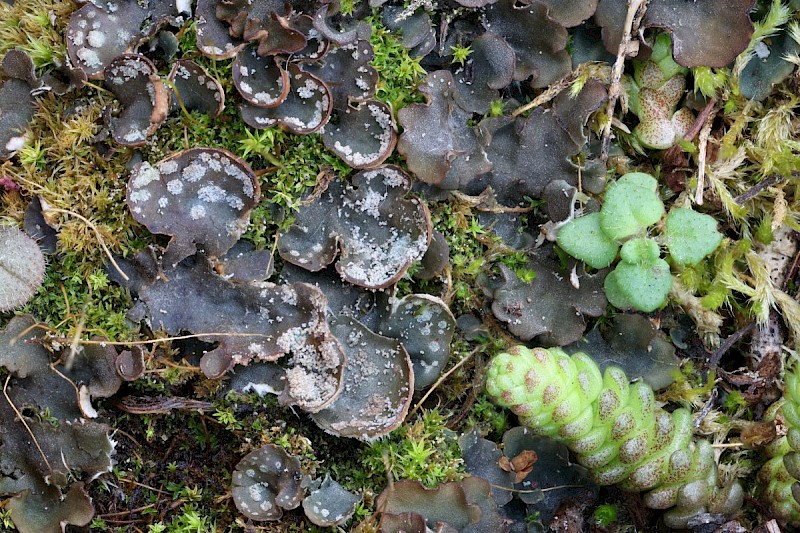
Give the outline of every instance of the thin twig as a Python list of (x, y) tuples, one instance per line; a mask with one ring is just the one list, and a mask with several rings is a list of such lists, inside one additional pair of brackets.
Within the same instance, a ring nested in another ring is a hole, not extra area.
[(714, 107), (717, 101), (716, 97), (713, 97), (705, 106), (696, 119), (691, 130), (686, 133), (683, 138), (686, 141), (692, 141), (694, 138), (700, 131)]
[(155, 506), (155, 502), (150, 504), (133, 509), (122, 511), (97, 515), (101, 518), (105, 520), (115, 517), (119, 516), (123, 516), (128, 514), (139, 513)]
[(20, 421), (24, 426), (31, 437), (34, 444), (41, 455), (50, 473), (52, 473), (53, 469), (36, 438), (21, 412), (17, 408), (7, 393), (7, 388), (12, 375), (8, 375), (3, 388), (3, 394), (6, 400)]
[(576, 71), (569, 74), (560, 80), (551, 85), (542, 93), (530, 102), (521, 106), (514, 110), (511, 114), (512, 117), (516, 117), (523, 113), (535, 108), (548, 102), (554, 98), (570, 85), (577, 78), (577, 71)]
[(570, 484), (560, 485), (538, 489), (518, 489), (490, 483), (490, 487), (502, 490), (519, 494), (528, 494), (540, 492), (546, 492), (563, 489), (570, 488), (589, 488), (585, 485), (577, 484)]
[(418, 411), (421, 406), (439, 385), (453, 373), (475, 355), (482, 348), (478, 347), (470, 352), (448, 371), (441, 376), (426, 393), (409, 413), (407, 419), (414, 415)]
[(84, 222), (87, 226), (93, 230), (101, 247), (108, 257), (111, 263), (125, 281), (129, 281), (130, 278), (122, 270), (114, 259), (112, 254), (105, 242), (99, 230), (94, 223), (81, 215), (75, 212), (68, 210), (53, 207), (49, 205), (43, 200), (41, 200), (43, 212), (49, 212), (60, 213), (70, 215)]
[(722, 356), (737, 342), (744, 336), (751, 332), (755, 328), (755, 323), (751, 323), (746, 326), (741, 328), (725, 339), (721, 346), (714, 352), (708, 364), (713, 368), (717, 367)]
[(694, 427), (699, 428), (703, 421), (708, 415), (711, 411), (718, 397), (718, 390), (715, 386), (712, 390), (709, 398), (704, 405), (701, 410), (694, 422)]
[(601, 161), (607, 161), (610, 147), (612, 119), (621, 88), (620, 82), (624, 68), (633, 29), (643, 17), (646, 6), (647, 0), (628, 0), (628, 7), (625, 20), (623, 27), (623, 32), (618, 49), (617, 57), (612, 69), (611, 78), (608, 95), (607, 116), (606, 122), (604, 126), (602, 138)]
[[(765, 189), (783, 181), (784, 177), (778, 174), (773, 174), (764, 179), (740, 195), (734, 198), (735, 203), (742, 205), (756, 196)], [(800, 173), (795, 173), (799, 175)]]
[(88, 286), (88, 291), (86, 300), (81, 311), (81, 315), (75, 328), (75, 332), (70, 343), (70, 348), (64, 366), (67, 371), (71, 370), (79, 349), (82, 349), (79, 343), (80, 338), (84, 331), (87, 314), (87, 309), (92, 297), (92, 287), (90, 283)]
[(202, 332), (202, 333), (182, 335), (148, 340), (136, 341), (114, 341), (100, 340), (80, 339), (76, 342), (87, 345), (97, 345), (104, 346), (108, 345), (115, 346), (128, 346), (154, 344), (168, 341), (181, 340), (196, 338), (207, 336), (247, 337), (271, 338), (273, 336), (259, 333), (236, 333), (214, 332)]
[(705, 181), (706, 157), (708, 140), (716, 113), (709, 114), (705, 122), (700, 131), (698, 139), (699, 148), (698, 155), (698, 168), (697, 187), (695, 197), (695, 202), (698, 206), (703, 204), (703, 194), (705, 187)]
[(35, 323), (25, 329), (17, 335), (11, 339), (8, 346), (13, 346), (22, 338), (30, 332), (35, 329), (42, 329), (48, 332), (56, 333), (56, 329), (52, 327), (42, 323)]

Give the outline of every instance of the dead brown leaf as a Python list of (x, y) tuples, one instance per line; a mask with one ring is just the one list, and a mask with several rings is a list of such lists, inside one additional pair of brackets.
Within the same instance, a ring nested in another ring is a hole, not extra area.
[(531, 471), (538, 458), (536, 452), (532, 450), (525, 450), (515, 457), (509, 460), (506, 456), (502, 456), (499, 460), (499, 465), (502, 470), (516, 474), (515, 475), (515, 483), (519, 483), (526, 478)]

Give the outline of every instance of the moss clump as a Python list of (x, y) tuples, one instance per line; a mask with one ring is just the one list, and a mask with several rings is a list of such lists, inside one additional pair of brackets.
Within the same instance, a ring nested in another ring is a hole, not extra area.
[[(73, 212), (93, 222), (103, 240), (113, 253), (127, 254), (144, 246), (147, 232), (135, 225), (129, 215), (125, 201), (126, 151), (110, 152), (105, 158), (91, 141), (101, 130), (102, 108), (110, 102), (103, 94), (80, 102), (74, 97), (59, 97), (49, 94), (39, 98), (39, 107), (30, 128), (30, 137), (17, 162), (6, 167), (7, 175), (21, 187), (20, 191), (6, 194), (8, 201), (0, 204), (0, 216), (20, 222), (29, 198), (39, 196), (53, 208)], [(131, 303), (125, 291), (111, 286), (105, 274), (106, 257), (92, 228), (76, 217), (58, 212), (53, 221), (58, 230), (58, 246), (56, 258), (49, 262), (43, 286), (25, 310), (56, 327), (61, 332), (71, 336), (82, 327), (84, 332), (109, 336), (113, 339), (129, 338), (130, 333), (123, 316)]]
[(74, 3), (61, 0), (19, 0), (10, 5), (5, 2), (0, 3), (0, 56), (13, 49), (20, 49), (29, 54), (38, 68), (50, 68), (63, 64), (66, 51), (63, 37), (69, 16), (76, 7)]
[(446, 427), (447, 418), (436, 409), (424, 411), (415, 421), (401, 426), (385, 439), (372, 443), (361, 456), (364, 474), (367, 478), (379, 481), (377, 485), (385, 485), (387, 473), (394, 479), (411, 480), (419, 481), (428, 487), (434, 487), (441, 483), (463, 478), (463, 463), (455, 434)]

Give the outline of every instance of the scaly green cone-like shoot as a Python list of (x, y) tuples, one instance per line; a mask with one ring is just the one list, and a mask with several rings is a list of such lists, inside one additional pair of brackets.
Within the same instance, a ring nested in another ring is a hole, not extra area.
[(619, 367), (608, 367), (603, 375), (592, 358), (580, 352), (570, 356), (558, 348), (529, 348), (517, 346), (491, 360), (487, 376), (487, 391), (496, 403), (509, 408), (519, 416), (521, 423), (536, 433), (562, 441), (576, 454), (579, 463), (589, 469), (596, 483), (603, 485), (617, 484), (626, 491), (645, 491), (644, 504), (653, 509), (670, 509), (663, 517), (669, 527), (684, 528), (692, 517), (706, 512), (728, 514), (738, 510), (744, 494), (737, 482), (722, 488), (718, 487), (715, 457), (710, 443), (693, 437), (691, 414), (685, 409), (678, 409), (670, 413), (657, 406), (652, 388), (642, 382), (631, 383)]

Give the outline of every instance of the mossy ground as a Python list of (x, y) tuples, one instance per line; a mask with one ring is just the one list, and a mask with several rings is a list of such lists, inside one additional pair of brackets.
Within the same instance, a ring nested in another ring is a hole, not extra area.
[[(490, 403), (481, 391), (483, 362), (512, 341), (488, 316), (491, 338), (456, 339), (449, 368), (468, 358), (402, 427), (383, 440), (371, 444), (329, 437), (304, 416), (281, 406), (273, 398), (225, 397), (190, 365), (156, 349), (148, 356), (145, 377), (129, 385), (118, 395), (187, 397), (211, 402), (209, 412), (175, 411), (165, 414), (136, 415), (125, 413), (114, 400), (100, 402), (101, 415), (118, 429), (114, 472), (90, 486), (97, 513), (90, 530), (119, 532), (318, 531), (298, 512), (288, 512), (280, 524), (250, 527), (235, 510), (229, 492), (230, 473), (244, 454), (271, 441), (300, 456), (306, 473), (329, 473), (341, 484), (364, 495), (352, 525), (374, 512), (374, 500), (390, 478), (417, 479), (430, 486), (462, 476), (464, 469), (455, 439), (456, 432), (475, 425), (495, 441), (511, 423), (507, 414)], [(728, 239), (711, 258), (678, 274), (683, 284), (699, 296), (706, 312), (724, 310), (730, 317), (725, 336), (764, 311), (763, 275), (748, 260), (753, 242), (769, 242), (772, 228), (781, 222), (800, 230), (800, 198), (791, 179), (766, 189), (745, 208), (733, 199), (756, 183), (776, 173), (792, 176), (800, 166), (798, 78), (789, 78), (762, 104), (747, 103), (738, 93), (735, 76), (698, 70), (693, 78), (699, 93), (718, 94), (724, 101), (725, 134), (719, 141), (719, 151), (742, 159), (739, 167), (718, 169), (709, 176), (715, 207), (728, 230)], [(91, 86), (65, 97), (41, 96), (27, 144), (13, 160), (0, 165), (0, 174), (15, 180), (21, 190), (1, 192), (0, 223), (19, 224), (29, 200), (38, 195), (54, 208), (75, 213), (91, 221), (112, 253), (129, 256), (149, 244), (166, 244), (132, 220), (124, 201), (130, 151), (101, 141), (103, 109), (114, 99)], [(238, 154), (259, 173), (264, 201), (253, 213), (245, 238), (262, 250), (274, 247), (276, 233), (291, 220), (292, 212), (324, 167), (344, 177), (353, 171), (325, 149), (318, 135), (297, 136), (274, 129), (258, 131), (245, 127), (232, 103), (213, 123), (205, 114), (181, 113), (170, 117), (140, 152), (144, 160), (156, 161), (175, 151), (195, 146), (215, 146)], [(54, 221), (59, 231), (58, 250), (50, 258), (43, 287), (21, 313), (31, 313), (67, 339), (99, 335), (118, 342), (145, 338), (124, 316), (132, 303), (129, 295), (108, 280), (107, 261), (94, 230), (79, 218), (62, 212)], [(500, 261), (525, 277), (525, 254), (506, 249), (478, 220), (477, 212), (463, 201), (430, 201), (434, 227), (446, 236), (452, 254), (443, 281), (419, 281), (407, 276), (397, 285), (401, 295), (417, 291), (440, 295), (456, 314), (485, 311), (485, 298), (476, 281)], [(30, 54), (41, 74), (64, 61), (63, 33), (74, 4), (57, 0), (17, 0), (0, 23), (0, 54), (17, 47)], [(374, 65), (381, 75), (376, 96), (396, 110), (424, 99), (414, 89), (425, 72), (373, 14)], [(700, 408), (710, 397), (709, 381), (696, 366), (686, 366), (685, 375), (664, 397)], [(181, 30), (179, 56), (195, 58), (222, 82), (229, 103), (235, 100), (230, 78), (230, 61), (213, 62), (196, 54), (192, 25)], [(723, 436), (755, 415), (732, 390), (712, 426)], [(617, 159), (618, 171), (636, 167), (660, 176), (663, 169), (620, 133), (627, 156)], [(753, 453), (736, 451), (724, 460), (751, 466), (759, 461)], [(611, 521), (611, 510), (597, 508), (598, 521)], [(0, 327), (13, 315), (2, 314)], [(396, 154), (388, 162), (404, 164)]]

